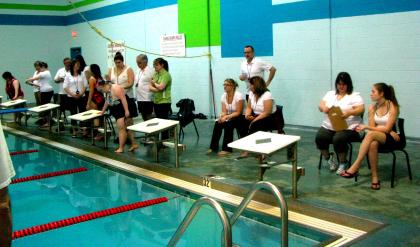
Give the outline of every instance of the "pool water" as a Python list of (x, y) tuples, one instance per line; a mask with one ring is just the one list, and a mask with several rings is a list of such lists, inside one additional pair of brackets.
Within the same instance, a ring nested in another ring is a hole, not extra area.
[[(115, 171), (77, 157), (57, 149), (6, 133), (9, 151), (36, 149), (40, 152), (14, 156), (12, 158), (16, 172), (16, 178), (81, 167), (86, 167), (88, 171), (56, 177), (10, 185), (9, 189), (12, 202), (12, 207), (14, 230), (18, 230), (96, 211), (160, 197), (167, 197), (170, 201), (163, 203), (81, 223), (13, 240), (13, 246), (166, 246), (169, 241), (193, 203), (193, 199), (180, 195), (185, 193), (178, 193), (147, 183), (147, 179)], [(177, 246), (220, 246), (222, 225), (216, 213), (209, 207), (205, 206), (199, 212), (179, 242)], [(250, 246), (279, 246), (280, 240), (280, 228), (257, 221), (258, 216), (250, 218), (240, 217), (233, 229), (233, 242), (241, 247)], [(317, 246), (331, 239), (331, 235), (311, 229), (304, 229), (300, 226), (294, 226), (290, 224), (289, 228), (298, 230), (289, 233), (289, 246)]]

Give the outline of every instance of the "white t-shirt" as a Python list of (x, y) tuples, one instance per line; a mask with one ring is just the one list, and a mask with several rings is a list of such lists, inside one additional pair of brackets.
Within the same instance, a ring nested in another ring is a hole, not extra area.
[(255, 96), (250, 90), (249, 94), (249, 98), (251, 106), (252, 109), (254, 114), (258, 115), (264, 112), (264, 101), (268, 100), (272, 100), (273, 101), (271, 113), (274, 113), (276, 110), (276, 105), (273, 97), (270, 91), (266, 91), (263, 95), (262, 94), (256, 102), (255, 97)]
[[(128, 83), (128, 70), (131, 68), (128, 66), (126, 66), (124, 70), (117, 76), (115, 71), (116, 69), (115, 67), (111, 69), (111, 72), (110, 79), (112, 83), (120, 85), (123, 87), (125, 87)], [(124, 89), (126, 94), (131, 98), (135, 97), (134, 96), (133, 91), (133, 87), (129, 87), (131, 88), (126, 88)]]
[[(34, 94), (35, 92), (39, 92), (40, 91), (38, 86), (33, 86), (32, 85)], [(31, 82), (34, 83), (32, 84), (38, 85), (38, 80), (35, 80)], [(33, 75), (33, 77), (37, 76), (38, 75), (38, 71), (35, 71)]]
[(15, 173), (11, 158), (5, 138), (2, 127), (1, 122), (0, 123), (0, 147), (1, 145), (0, 154), (0, 189), (2, 189), (6, 187), (10, 184), (11, 180), (11, 178), (15, 176)]
[(50, 71), (46, 70), (41, 72), (40, 72), (36, 75), (39, 77), (40, 77), (36, 85), (40, 85), (39, 90), (41, 92), (48, 92), (53, 91), (53, 87), (51, 85), (52, 77)]
[[(359, 92), (353, 92), (352, 94), (348, 94), (339, 100), (337, 99), (337, 95), (335, 90), (331, 90), (333, 91), (328, 91), (322, 100), (323, 100), (328, 108), (331, 108), (332, 106), (336, 106), (340, 107), (341, 111), (344, 112), (352, 109), (353, 106), (359, 106), (364, 104), (363, 100)], [(358, 124), (362, 123), (362, 116), (349, 116), (346, 120), (348, 125), (348, 129), (351, 130), (355, 128)], [(323, 121), (322, 126), (323, 127), (330, 130), (333, 130), (333, 128), (327, 114), (326, 113)]]
[[(54, 78), (55, 82), (56, 81), (62, 78), (64, 79), (65, 78), (67, 73), (70, 73), (67, 71), (66, 70), (64, 66), (63, 68), (59, 69), (56, 74)], [(66, 94), (63, 87), (64, 81), (58, 83), (59, 87), (59, 92), (57, 93), (62, 94)]]
[(149, 88), (149, 86), (152, 80), (153, 74), (153, 72), (148, 65), (143, 70), (139, 69), (135, 75), (134, 84), (135, 89), (136, 87), (136, 97), (137, 101), (152, 101), (152, 95), (153, 95)]
[(249, 86), (250, 86), (249, 81), (250, 78), (255, 76), (259, 76), (263, 78), (264, 78), (265, 71), (269, 71), (273, 66), (270, 64), (261, 60), (261, 59), (254, 57), (252, 61), (249, 64), (245, 59), (241, 64), (241, 69), (240, 73), (247, 76), (248, 79), (245, 80), (247, 87), (247, 91), (248, 95), (250, 93)]
[[(66, 89), (70, 90), (72, 93), (76, 93), (77, 91), (82, 92), (82, 88), (83, 90), (87, 84), (86, 81), (87, 81), (85, 76), (84, 74), (80, 74), (76, 76), (74, 76), (69, 73), (67, 73), (64, 81), (63, 88)], [(68, 98), (69, 97), (73, 97), (72, 96), (67, 93)]]
[(226, 91), (221, 97), (221, 101), (223, 105), (224, 104), (226, 108), (227, 112), (227, 114), (230, 114), (236, 111), (236, 107), (238, 102), (242, 100), (244, 100), (244, 98), (243, 94), (237, 91), (235, 91), (232, 102), (230, 105), (227, 101), (227, 95)]

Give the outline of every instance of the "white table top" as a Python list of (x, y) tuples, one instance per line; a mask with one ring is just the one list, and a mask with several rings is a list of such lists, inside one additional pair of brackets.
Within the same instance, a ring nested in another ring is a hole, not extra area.
[(61, 106), (57, 104), (48, 103), (46, 104), (30, 108), (27, 110), (29, 111), (37, 113), (40, 113), (45, 111), (49, 111), (53, 109), (55, 109)]
[(157, 132), (173, 127), (179, 124), (179, 121), (173, 120), (162, 119), (158, 118), (155, 118), (127, 127), (127, 129), (138, 132), (142, 132), (147, 134), (151, 134)]
[(81, 121), (85, 121), (97, 118), (101, 116), (103, 116), (102, 115), (100, 110), (89, 110), (87, 111), (73, 115), (69, 116), (68, 118), (72, 120)]
[(1, 103), (0, 105), (4, 107), (9, 107), (21, 104), (26, 102), (26, 100), (22, 99), (16, 99), (18, 100), (13, 100)]
[[(228, 144), (228, 147), (239, 150), (246, 151), (254, 153), (269, 155), (298, 141), (301, 139), (300, 136), (288, 135), (279, 134), (267, 132), (259, 131), (257, 132)], [(269, 142), (256, 144), (257, 140), (263, 140), (265, 139), (271, 139)]]

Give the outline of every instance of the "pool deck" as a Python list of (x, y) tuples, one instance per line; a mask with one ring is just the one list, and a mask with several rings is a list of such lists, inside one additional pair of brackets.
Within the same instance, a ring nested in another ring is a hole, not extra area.
[[(301, 177), (298, 183), (299, 198), (295, 200), (291, 198), (291, 173), (274, 167), (266, 171), (264, 179), (278, 186), (285, 195), (290, 209), (295, 212), (327, 220), (337, 224), (367, 232), (363, 237), (351, 242), (351, 246), (420, 246), (420, 215), (419, 211), (420, 191), (420, 167), (416, 165), (420, 159), (420, 140), (409, 140), (406, 149), (410, 156), (410, 161), (413, 174), (413, 181), (409, 180), (403, 154), (397, 154), (397, 167), (395, 188), (390, 188), (390, 180), (392, 161), (392, 155), (384, 154), (380, 155), (379, 173), (381, 177), (381, 190), (377, 191), (370, 190), (370, 173), (366, 165), (362, 166), (358, 182), (341, 178), (325, 169), (318, 170), (319, 153), (314, 146), (315, 129), (292, 126), (286, 126), (285, 130), (287, 134), (302, 136), (298, 146), (298, 165), (305, 168), (305, 176)], [(152, 171), (203, 187), (203, 178), (212, 175), (217, 177), (211, 180), (211, 188), (242, 197), (247, 191), (258, 179), (259, 168), (254, 157), (236, 161), (235, 157), (239, 156), (238, 151), (227, 157), (219, 157), (215, 154), (206, 155), (211, 135), (213, 120), (196, 120), (197, 127), (200, 132), (200, 140), (196, 135), (192, 124), (185, 128), (185, 139), (180, 141), (187, 146), (180, 157), (180, 168), (174, 168), (174, 150), (166, 149), (161, 152), (159, 165), (154, 162), (151, 146), (142, 145), (133, 153), (116, 154), (112, 151), (117, 145), (109, 141), (110, 147), (107, 151), (102, 148), (102, 143), (98, 141), (97, 146), (91, 146), (90, 139), (72, 138), (68, 128), (59, 135), (38, 129), (31, 120), (28, 127), (2, 123), (14, 129), (19, 130), (60, 143), (72, 146), (98, 156), (117, 160), (141, 168)], [(265, 193), (258, 193), (256, 199), (262, 203), (269, 205), (274, 205), (273, 199)], [(273, 160), (284, 160), (287, 151), (282, 151), (272, 157)], [(358, 145), (354, 146), (353, 161), (357, 153)]]

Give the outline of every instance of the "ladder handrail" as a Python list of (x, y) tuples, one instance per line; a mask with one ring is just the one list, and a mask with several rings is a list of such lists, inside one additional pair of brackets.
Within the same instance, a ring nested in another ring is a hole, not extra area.
[(195, 216), (198, 211), (202, 206), (206, 204), (210, 206), (215, 210), (222, 222), (223, 228), (223, 232), (224, 236), (222, 244), (227, 247), (232, 247), (232, 237), (231, 226), (229, 222), (229, 219), (225, 212), (219, 203), (215, 200), (211, 198), (206, 197), (202, 197), (195, 202), (190, 209), (175, 233), (172, 237), (168, 244), (169, 247), (174, 247), (177, 243)]
[(230, 219), (230, 224), (233, 228), (233, 226), (241, 214), (250, 202), (257, 191), (263, 189), (263, 188), (269, 190), (273, 194), (277, 201), (280, 207), (280, 213), (282, 221), (281, 232), (282, 232), (281, 245), (283, 247), (288, 247), (288, 210), (287, 203), (279, 189), (271, 183), (265, 181), (261, 181), (254, 184), (252, 188), (244, 198)]

